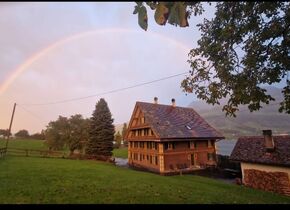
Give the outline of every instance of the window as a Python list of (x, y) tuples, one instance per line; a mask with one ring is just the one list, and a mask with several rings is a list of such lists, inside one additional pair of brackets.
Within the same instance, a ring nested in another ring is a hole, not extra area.
[(196, 145), (195, 147), (196, 143), (197, 142), (190, 141), (190, 149), (195, 149)]
[(138, 154), (134, 153), (133, 156), (134, 156), (134, 160), (138, 160)]
[(155, 156), (155, 165), (158, 165), (158, 158), (159, 157)]
[(149, 159), (149, 155), (147, 155), (147, 162)]
[(130, 142), (129, 145), (130, 148), (132, 148), (132, 142)]
[(142, 156), (143, 158), (142, 154), (139, 155), (140, 161), (142, 161)]
[(164, 149), (167, 150), (168, 148), (168, 143), (164, 143)]
[(138, 136), (141, 136), (142, 134), (142, 130), (140, 128), (138, 131)]
[(169, 144), (168, 142), (168, 149), (171, 149), (169, 150), (174, 149), (175, 149), (175, 143), (174, 142), (170, 142)]
[(145, 128), (144, 131), (144, 136), (148, 136), (149, 134), (149, 128)]
[(214, 153), (208, 153), (207, 155), (208, 157), (208, 161), (214, 160)]
[(194, 141), (194, 148), (197, 148), (197, 143), (198, 142)]
[(150, 154), (150, 164), (152, 164), (152, 156)]
[(141, 123), (144, 124), (145, 122), (145, 117), (142, 117), (141, 119)]
[(214, 140), (208, 140), (207, 142), (207, 146), (210, 147), (214, 147)]

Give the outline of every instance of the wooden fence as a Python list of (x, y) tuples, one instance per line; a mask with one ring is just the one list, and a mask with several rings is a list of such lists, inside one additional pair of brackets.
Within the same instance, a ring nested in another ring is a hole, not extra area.
[(61, 158), (65, 158), (69, 155), (64, 152), (58, 151), (41, 150), (29, 149), (25, 149), (13, 148), (9, 147), (7, 151), (8, 156), (9, 155), (16, 156), (36, 157), (50, 157)]
[(6, 147), (2, 148), (0, 148), (0, 158), (5, 156), (7, 151)]
[(5, 147), (5, 151), (3, 150), (4, 155), (18, 156), (27, 157), (34, 157), (53, 158), (59, 158), (78, 159), (90, 159), (101, 160), (110, 162), (114, 162), (114, 157), (99, 156), (83, 154), (70, 154), (69, 151), (58, 151), (42, 150), (30, 149), (26, 149), (14, 148), (8, 147), (7, 152)]

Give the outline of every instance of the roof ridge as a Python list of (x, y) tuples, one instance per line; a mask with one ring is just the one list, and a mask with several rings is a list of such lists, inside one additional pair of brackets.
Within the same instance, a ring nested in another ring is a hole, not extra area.
[[(156, 105), (161, 106), (165, 106), (172, 107), (172, 105), (168, 104), (170, 105), (164, 104), (157, 104), (149, 102), (136, 101), (136, 103), (142, 103)], [(178, 106), (174, 106), (177, 108), (189, 109), (194, 110), (192, 107), (188, 107)]]

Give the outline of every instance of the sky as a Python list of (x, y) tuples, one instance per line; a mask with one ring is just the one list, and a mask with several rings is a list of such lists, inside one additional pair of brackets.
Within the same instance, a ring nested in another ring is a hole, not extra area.
[[(75, 114), (82, 114), (85, 118), (90, 117), (98, 100), (103, 97), (107, 102), (112, 114), (115, 125), (129, 121), (136, 101), (153, 102), (154, 96), (158, 97), (160, 104), (171, 104), (171, 99), (175, 97), (177, 106), (188, 106), (193, 100), (197, 100), (194, 94), (185, 94), (180, 87), (180, 83), (186, 74), (146, 85), (102, 95), (98, 94), (156, 80), (189, 71), (188, 54), (191, 49), (197, 46), (197, 40), (201, 37), (196, 24), (202, 21), (204, 17), (208, 18), (213, 17), (214, 10), (212, 5), (202, 16), (192, 17), (189, 21), (189, 27), (181, 28), (170, 25), (160, 26), (155, 23), (153, 11), (148, 8), (148, 30), (144, 31), (139, 27), (137, 16), (132, 14), (135, 4), (134, 2), (37, 2), (25, 3), (13, 2), (0, 4), (0, 128), (6, 130), (9, 126), (13, 105), (17, 103), (12, 129), (12, 134), (24, 128), (31, 134), (42, 131), (49, 122), (57, 119), (59, 115), (68, 117)], [(75, 98), (85, 97), (95, 95), (97, 96), (64, 103), (48, 104), (55, 102)]]

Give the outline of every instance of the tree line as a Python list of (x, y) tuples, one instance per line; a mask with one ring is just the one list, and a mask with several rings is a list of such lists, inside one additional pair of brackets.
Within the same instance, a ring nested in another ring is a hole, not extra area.
[[(13, 135), (17, 138), (33, 139), (40, 140), (44, 140), (45, 138), (44, 131), (43, 129), (40, 133), (38, 132), (30, 135), (28, 131), (24, 129), (22, 129), (20, 130)], [(5, 138), (7, 138), (9, 133), (9, 137), (10, 136), (12, 135), (11, 131), (10, 134), (8, 129), (0, 129), (0, 137)]]
[(113, 124), (113, 119), (110, 111), (106, 102), (102, 97), (97, 103), (94, 111), (91, 118), (84, 118), (81, 114), (77, 114), (73, 115), (68, 118), (67, 117), (59, 116), (57, 120), (49, 122), (46, 129), (44, 133), (46, 142), (45, 142), (50, 150), (61, 150), (65, 148), (69, 149), (71, 156), (75, 153), (79, 153), (84, 154), (97, 159), (107, 160), (108, 158), (112, 156), (112, 149), (120, 147), (123, 140), (125, 147), (127, 144), (124, 140), (125, 134), (127, 129), (127, 125), (125, 122), (123, 125), (122, 134), (118, 131), (115, 135), (115, 128)]
[[(96, 104), (94, 111), (91, 118), (85, 118), (80, 114), (76, 114), (69, 117), (59, 116), (57, 120), (49, 122), (45, 130), (42, 130), (41, 133), (36, 133), (30, 136), (27, 130), (23, 129), (15, 133), (15, 137), (29, 139), (43, 139), (49, 150), (62, 150), (66, 148), (70, 150), (70, 155), (73, 155), (77, 153), (87, 155), (88, 157), (103, 160), (108, 160), (112, 155), (112, 150), (119, 147), (128, 145), (124, 138), (127, 131), (127, 124), (124, 122), (121, 134), (119, 131), (115, 134), (115, 128), (113, 124), (113, 119), (106, 101), (102, 97)], [(0, 133), (4, 138), (8, 136), (9, 131), (4, 129), (0, 129)]]

